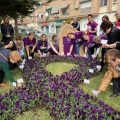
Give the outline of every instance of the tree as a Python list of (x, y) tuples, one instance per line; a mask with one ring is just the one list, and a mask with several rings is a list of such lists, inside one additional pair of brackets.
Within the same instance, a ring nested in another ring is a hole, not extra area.
[(18, 32), (18, 26), (17, 19), (21, 16), (26, 16), (34, 12), (35, 8), (34, 10), (35, 5), (39, 2), (36, 0), (1, 0), (0, 3), (0, 16), (3, 16), (8, 15), (13, 18), (14, 18), (15, 22), (15, 31), (17, 35)]

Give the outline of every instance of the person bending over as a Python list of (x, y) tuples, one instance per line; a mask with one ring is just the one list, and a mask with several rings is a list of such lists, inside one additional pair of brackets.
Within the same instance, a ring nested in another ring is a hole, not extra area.
[(11, 68), (11, 64), (13, 64), (17, 63), (17, 62), (22, 60), (20, 54), (16, 51), (12, 51), (8, 49), (2, 48), (0, 48), (0, 86), (2, 87), (6, 87), (7, 86), (4, 82), (3, 84), (4, 78), (5, 75), (9, 81), (10, 79), (10, 82), (15, 82), (15, 81), (10, 71), (10, 70), (14, 68)]
[[(85, 54), (82, 56), (85, 57), (91, 58), (95, 59), (98, 55), (100, 51), (100, 47), (102, 46), (101, 42), (101, 38), (99, 36), (89, 35), (85, 35), (83, 36), (84, 40), (83, 45), (85, 49)], [(91, 51), (94, 50), (94, 52)]]
[(33, 59), (35, 50), (37, 44), (36, 40), (34, 36), (34, 33), (32, 32), (30, 32), (27, 38), (26, 36), (23, 40), (25, 49), (27, 56), (28, 60), (30, 56), (31, 57), (32, 57)]
[(108, 70), (105, 74), (103, 79), (102, 80), (98, 90), (93, 93), (94, 95), (98, 95), (102, 92), (105, 92), (107, 89), (111, 81), (113, 82), (113, 93), (112, 97), (116, 97), (116, 96), (120, 95), (120, 51), (116, 49), (110, 49), (112, 50), (107, 50), (109, 51), (105, 53), (105, 62), (109, 63), (108, 64)]
[(50, 55), (60, 55), (59, 52), (58, 40), (57, 35), (53, 35), (52, 38), (52, 39), (53, 40), (49, 41), (50, 47), (49, 49)]

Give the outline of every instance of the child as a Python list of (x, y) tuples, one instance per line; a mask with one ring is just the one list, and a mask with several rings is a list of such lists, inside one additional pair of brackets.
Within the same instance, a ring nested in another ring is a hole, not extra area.
[(21, 58), (20, 54), (16, 51), (12, 51), (8, 49), (2, 48), (0, 48), (0, 86), (2, 87), (6, 87), (7, 85), (3, 83), (4, 77), (5, 74), (7, 78), (8, 79), (12, 82), (16, 82), (15, 81), (10, 72), (11, 66), (10, 68), (10, 63), (14, 64), (21, 60)]
[[(66, 23), (61, 26), (58, 34), (58, 40), (59, 40), (59, 52), (61, 55), (64, 55), (64, 54), (67, 55), (68, 52), (69, 52), (69, 47), (68, 47), (68, 44), (70, 44), (71, 40), (68, 39), (67, 37), (68, 33), (74, 33), (77, 32), (77, 30), (73, 28), (73, 26), (71, 25)], [(67, 44), (67, 43), (69, 43)]]
[(44, 56), (44, 54), (48, 53), (48, 43), (47, 36), (44, 34), (43, 33), (40, 40), (38, 40), (37, 49), (39, 56), (42, 57)]
[[(84, 57), (93, 58), (95, 59), (99, 53), (101, 44), (101, 38), (98, 36), (91, 35), (87, 36), (89, 35), (84, 35), (84, 38), (83, 36), (84, 40), (83, 44), (85, 48), (85, 53)], [(92, 54), (92, 50), (93, 50), (96, 49), (95, 53), (94, 50)]]
[(17, 50), (15, 42), (12, 40), (11, 39), (7, 45), (5, 45), (6, 50), (7, 49), (11, 49), (9, 50), (16, 51)]
[(52, 41), (50, 41), (50, 48), (49, 49), (50, 55), (60, 55), (58, 51), (59, 51), (59, 48), (57, 40), (57, 35), (53, 35), (52, 37)]
[(116, 96), (120, 95), (120, 51), (116, 49), (110, 49), (112, 50), (107, 50), (109, 51), (105, 53), (105, 62), (109, 63), (108, 64), (108, 70), (105, 75), (101, 82), (100, 86), (98, 90), (93, 92), (93, 94), (97, 96), (99, 94), (102, 92), (105, 92), (107, 88), (111, 81), (113, 82), (113, 93), (112, 97), (116, 97)]
[(19, 34), (17, 37), (16, 35), (16, 46), (17, 50), (20, 54), (23, 59), (24, 57), (24, 47), (23, 43), (22, 38)]
[(34, 33), (32, 32), (30, 32), (28, 36), (29, 37), (26, 37), (23, 39), (24, 45), (26, 52), (28, 60), (31, 56), (33, 58), (36, 46), (37, 45), (36, 40), (34, 37)]
[[(75, 53), (78, 55), (80, 55), (79, 50), (80, 52), (80, 46), (82, 43), (82, 37), (84, 33), (85, 32), (79, 31), (81, 32), (70, 33), (69, 32), (67, 36), (68, 38), (69, 39), (73, 41), (70, 41), (74, 44), (73, 47), (73, 49), (75, 49)], [(70, 46), (70, 51), (72, 48), (71, 47), (73, 46)], [(74, 47), (75, 47), (76, 48), (74, 48)]]

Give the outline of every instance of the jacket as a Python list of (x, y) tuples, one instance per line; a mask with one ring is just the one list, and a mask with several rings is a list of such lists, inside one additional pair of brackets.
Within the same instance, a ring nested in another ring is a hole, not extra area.
[(101, 82), (99, 89), (101, 91), (106, 91), (106, 90), (112, 79), (112, 78), (116, 78), (120, 77), (120, 73), (115, 69), (116, 68), (109, 65), (108, 68), (108, 70), (105, 74)]

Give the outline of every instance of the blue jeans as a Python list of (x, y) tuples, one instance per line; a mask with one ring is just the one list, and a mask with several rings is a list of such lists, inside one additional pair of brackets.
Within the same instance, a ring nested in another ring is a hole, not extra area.
[(76, 50), (76, 54), (79, 55), (80, 55), (80, 50), (81, 42), (79, 42), (75, 44)]

